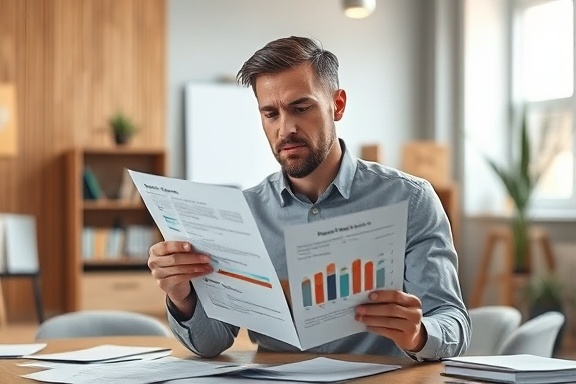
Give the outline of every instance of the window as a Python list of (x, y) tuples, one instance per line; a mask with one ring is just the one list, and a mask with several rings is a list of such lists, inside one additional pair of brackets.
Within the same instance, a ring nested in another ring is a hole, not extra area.
[(574, 132), (576, 107), (574, 93), (575, 66), (574, 61), (574, 9), (573, 0), (516, 0), (514, 37), (512, 41), (514, 53), (512, 73), (514, 98), (517, 102), (518, 108), (526, 108), (533, 157), (532, 170), (542, 172), (535, 192), (532, 204), (535, 210), (553, 210), (558, 213), (567, 209), (576, 210), (576, 169), (575, 165), (576, 139)]

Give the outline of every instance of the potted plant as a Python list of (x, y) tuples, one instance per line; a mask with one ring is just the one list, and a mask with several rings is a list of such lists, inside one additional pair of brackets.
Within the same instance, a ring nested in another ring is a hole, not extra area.
[(139, 130), (136, 125), (132, 119), (124, 114), (123, 112), (119, 111), (111, 117), (108, 121), (109, 124), (113, 133), (115, 142), (120, 145), (128, 143), (133, 135)]
[(515, 266), (515, 272), (528, 272), (527, 260), (529, 245), (529, 239), (528, 235), (529, 227), (528, 208), (531, 196), (542, 172), (535, 172), (530, 169), (531, 157), (529, 137), (527, 129), (526, 114), (522, 114), (522, 121), (520, 129), (519, 154), (519, 159), (513, 159), (510, 166), (506, 167), (498, 164), (492, 159), (486, 157), (488, 164), (500, 179), (514, 205), (514, 213), (512, 219), (512, 229), (514, 244)]

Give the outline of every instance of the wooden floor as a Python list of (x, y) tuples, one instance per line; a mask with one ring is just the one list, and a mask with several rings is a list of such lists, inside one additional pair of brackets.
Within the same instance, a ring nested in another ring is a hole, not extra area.
[[(34, 323), (23, 323), (21, 324), (10, 324), (5, 327), (0, 327), (0, 343), (4, 344), (19, 343), (30, 343), (34, 342), (34, 336), (38, 325)], [(576, 335), (566, 334), (562, 343), (562, 349), (557, 357), (567, 359), (576, 360)], [(256, 346), (249, 340), (246, 330), (242, 329), (231, 350), (255, 350)]]

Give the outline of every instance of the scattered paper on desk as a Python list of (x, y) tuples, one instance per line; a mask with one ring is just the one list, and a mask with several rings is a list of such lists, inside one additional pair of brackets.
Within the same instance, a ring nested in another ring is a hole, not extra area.
[(71, 384), (100, 384), (104, 383), (125, 384), (147, 384), (187, 378), (222, 374), (232, 371), (236, 371), (243, 368), (234, 364), (228, 365), (216, 364), (194, 360), (188, 360), (168, 357), (162, 359), (147, 361), (134, 361), (103, 365), (74, 365), (22, 375), (22, 377), (43, 382)]
[[(185, 383), (221, 383), (226, 379), (222, 376), (231, 377), (238, 383), (256, 379), (265, 380), (300, 382), (335, 382), (373, 375), (400, 369), (400, 366), (368, 363), (362, 363), (338, 360), (321, 357), (301, 362), (273, 366), (228, 364), (219, 362), (209, 362), (169, 357), (151, 361), (135, 361), (112, 364), (82, 365), (75, 364), (25, 375), (21, 377), (45, 382), (79, 384), (98, 384), (110, 382), (117, 384), (145, 384), (186, 379)], [(208, 376), (218, 376), (212, 379)]]
[(45, 348), (46, 344), (44, 343), (37, 343), (33, 344), (0, 344), (0, 358), (19, 358), (26, 355), (30, 355), (35, 353)]
[(47, 361), (74, 362), (80, 363), (101, 362), (116, 362), (121, 358), (135, 358), (142, 355), (171, 350), (167, 348), (151, 347), (139, 347), (129, 346), (107, 345), (101, 345), (94, 347), (85, 349), (66, 352), (47, 354), (40, 354), (23, 356), (23, 358)]
[(402, 366), (371, 363), (346, 361), (322, 357), (318, 357), (313, 359), (299, 362), (263, 368), (253, 368), (240, 372), (239, 375), (243, 377), (255, 379), (278, 380), (284, 380), (304, 382), (319, 382), (327, 383), (353, 379), (382, 373), (397, 370)]
[[(147, 353), (142, 355), (135, 355), (113, 359), (102, 361), (95, 362), (81, 363), (82, 365), (87, 364), (107, 364), (115, 362), (130, 361), (134, 361), (153, 360), (169, 356), (171, 354), (171, 350), (166, 350), (164, 351)], [(18, 366), (27, 367), (32, 367), (50, 369), (69, 366), (72, 364), (79, 364), (74, 362), (65, 362), (43, 361), (38, 361), (26, 363), (18, 364)]]

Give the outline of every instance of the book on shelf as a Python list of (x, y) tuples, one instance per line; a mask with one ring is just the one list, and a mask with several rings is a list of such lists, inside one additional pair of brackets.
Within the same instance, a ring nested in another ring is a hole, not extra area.
[(124, 168), (119, 190), (117, 198), (124, 201), (131, 202), (137, 203), (136, 202), (140, 201), (140, 196), (126, 168)]
[(82, 234), (82, 258), (85, 260), (109, 260), (118, 259), (122, 257), (124, 253), (125, 235), (125, 230), (120, 227), (84, 227)]
[(568, 383), (576, 381), (576, 361), (522, 354), (516, 355), (482, 356), (467, 356), (444, 359), (444, 374), (469, 380), (481, 380), (500, 383), (537, 384)]
[(146, 259), (148, 256), (150, 246), (154, 244), (156, 237), (154, 234), (155, 231), (153, 226), (147, 225), (129, 225), (126, 229), (125, 252), (128, 257), (136, 259)]
[(95, 200), (100, 199), (105, 197), (97, 177), (93, 171), (89, 166), (85, 166), (82, 173), (83, 187), (83, 198), (89, 200)]

